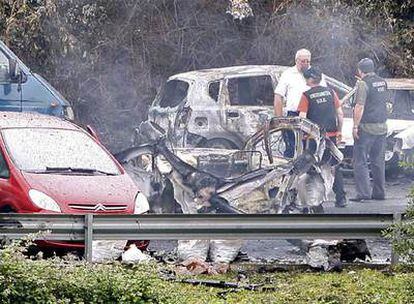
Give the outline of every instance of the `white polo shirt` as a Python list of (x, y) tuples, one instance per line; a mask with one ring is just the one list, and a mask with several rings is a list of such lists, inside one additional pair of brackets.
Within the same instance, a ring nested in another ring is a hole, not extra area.
[[(274, 93), (279, 95), (283, 97), (286, 102), (285, 111), (297, 111), (300, 100), (303, 92), (307, 91), (310, 87), (306, 85), (306, 81), (302, 73), (298, 70), (296, 66), (292, 66), (294, 67), (290, 67), (282, 73), (281, 77), (275, 89)], [(323, 76), (320, 86), (326, 86), (326, 82)]]

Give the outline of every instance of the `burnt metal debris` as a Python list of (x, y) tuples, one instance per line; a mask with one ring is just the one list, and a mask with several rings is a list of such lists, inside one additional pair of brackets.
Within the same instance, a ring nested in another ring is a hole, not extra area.
[(189, 284), (194, 285), (201, 285), (210, 287), (221, 288), (230, 288), (236, 291), (240, 290), (263, 291), (272, 291), (277, 288), (274, 286), (270, 286), (263, 284), (254, 284), (243, 282), (234, 282), (214, 280), (202, 280), (196, 279), (178, 278), (174, 271), (164, 269), (159, 272), (159, 277), (164, 280), (177, 282)]
[[(294, 117), (290, 118), (273, 118), (266, 122), (263, 127), (249, 138), (241, 150), (205, 148), (175, 148), (161, 127), (149, 121), (141, 125), (142, 135), (146, 136), (148, 144), (126, 150), (115, 156), (131, 172), (135, 166), (150, 177), (149, 187), (144, 187), (150, 192), (145, 194), (152, 200), (157, 201), (156, 196), (162, 196), (167, 185), (171, 185), (170, 194), (174, 199), (167, 200), (161, 210), (177, 203), (183, 213), (291, 213), (292, 211), (310, 213), (321, 212), (323, 203), (332, 187), (333, 179), (333, 167), (342, 161), (342, 155), (335, 145), (331, 143), (319, 129), (317, 125), (304, 118)], [(178, 256), (183, 260), (197, 260), (204, 261), (210, 258), (214, 263), (230, 263), (236, 256), (242, 245), (242, 241), (223, 241), (219, 240), (185, 241), (178, 241)], [(295, 135), (296, 145), (294, 158), (290, 159), (284, 156), (285, 144), (283, 140), (283, 132), (291, 132)]]
[[(173, 186), (174, 198), (184, 213), (214, 212), (227, 213), (283, 213), (293, 209), (301, 210), (308, 209), (312, 212), (312, 208), (321, 206), (332, 186), (333, 179), (332, 168), (342, 160), (342, 154), (319, 130), (318, 126), (303, 118), (295, 117), (291, 118), (273, 118), (262, 128), (248, 139), (243, 150), (200, 148), (178, 148), (168, 147), (168, 140), (157, 124), (148, 121), (141, 128), (151, 143), (126, 150), (116, 155), (117, 159), (128, 166), (139, 166), (146, 162), (146, 172), (151, 172), (153, 180), (168, 180)], [(290, 159), (283, 156), (284, 143), (282, 134), (287, 131), (294, 132), (296, 139), (295, 157)], [(316, 188), (321, 193), (313, 193)], [(153, 197), (152, 193), (146, 193), (149, 197)]]

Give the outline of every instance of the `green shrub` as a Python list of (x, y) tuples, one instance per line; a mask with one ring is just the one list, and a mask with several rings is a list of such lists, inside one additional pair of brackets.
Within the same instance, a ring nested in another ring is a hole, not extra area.
[[(256, 291), (223, 289), (203, 286), (193, 286), (188, 284), (163, 281), (157, 275), (159, 268), (168, 266), (153, 264), (140, 265), (129, 267), (120, 264), (102, 265), (92, 265), (77, 261), (59, 259), (39, 260), (26, 259), (22, 254), (22, 248), (13, 244), (0, 252), (0, 303), (178, 303), (238, 303), (353, 303), (411, 303), (414, 296), (414, 282), (412, 273), (400, 273), (390, 274), (368, 269), (335, 273), (282, 273), (248, 274), (249, 283), (262, 284), (274, 287), (275, 291)], [(237, 271), (228, 274), (209, 277), (199, 275), (199, 279), (214, 280), (237, 281)]]
[(396, 254), (398, 254), (400, 258), (402, 263), (406, 266), (414, 264), (414, 199), (414, 190), (411, 190), (409, 197), (409, 202), (404, 216), (404, 220), (400, 222), (396, 223), (392, 225), (384, 232), (384, 236), (390, 240), (391, 240), (393, 248)]
[(131, 268), (126, 268), (119, 264), (107, 265), (93, 265), (78, 261), (66, 261), (61, 259), (37, 260), (31, 260), (24, 257), (22, 253), (22, 249), (14, 244), (5, 248), (0, 254), (0, 295), (1, 303), (149, 303), (170, 302), (170, 300), (160, 292), (154, 287), (164, 283), (156, 277), (155, 266), (151, 264), (135, 266)]

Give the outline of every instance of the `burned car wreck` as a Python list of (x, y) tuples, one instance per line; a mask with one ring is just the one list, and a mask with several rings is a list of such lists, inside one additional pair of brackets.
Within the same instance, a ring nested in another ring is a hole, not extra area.
[[(241, 149), (248, 138), (258, 131), (273, 114), (274, 91), (282, 74), (289, 67), (276, 65), (244, 65), (191, 71), (177, 74), (170, 77), (164, 85), (162, 85), (148, 112), (148, 121), (154, 122), (166, 131), (175, 147), (204, 147), (234, 149)], [(352, 88), (331, 77), (324, 75), (324, 79), (328, 85), (334, 89), (342, 96), (350, 92)], [(142, 138), (143, 131), (139, 126), (136, 130), (134, 144), (140, 144), (145, 143), (145, 138)]]
[[(332, 188), (334, 166), (341, 162), (342, 155), (335, 145), (321, 133), (317, 125), (304, 118), (295, 117), (291, 118), (272, 118), (261, 129), (248, 139), (242, 150), (203, 148), (173, 148), (160, 127), (149, 121), (142, 128), (148, 139), (148, 144), (132, 148), (117, 154), (117, 158), (134, 175), (139, 177), (138, 183), (142, 183), (146, 178), (142, 178), (141, 172), (152, 180), (141, 188), (154, 193), (146, 193), (150, 199), (162, 194), (161, 188), (166, 188), (168, 183), (172, 185), (173, 197), (184, 213), (210, 212), (233, 213), (286, 213), (296, 210), (303, 212), (317, 212)], [(287, 131), (295, 132), (296, 144), (295, 158), (290, 159), (283, 156), (285, 145), (281, 134)]]
[[(192, 71), (172, 75), (160, 89), (148, 111), (148, 120), (157, 124), (167, 132), (174, 147), (205, 147), (231, 149), (242, 149), (246, 140), (261, 128), (267, 120), (273, 116), (274, 91), (282, 74), (288, 67), (276, 65), (244, 65)], [(387, 141), (385, 160), (387, 176), (395, 176), (400, 170), (398, 164), (405, 156), (397, 149), (395, 135), (414, 124), (413, 101), (414, 84), (413, 79), (386, 79), (387, 85), (390, 92)], [(352, 130), (353, 125), (352, 114), (355, 93), (355, 89), (334, 78), (324, 75), (327, 86), (335, 90), (340, 98), (343, 105), (345, 115), (343, 129), (343, 140), (339, 145), (344, 157), (343, 167), (352, 170), (353, 141)], [(146, 143), (140, 125), (137, 129), (133, 140), (135, 145)]]
[[(289, 118), (273, 118), (267, 121), (262, 128), (248, 139), (242, 150), (206, 148), (175, 148), (170, 142), (167, 135), (161, 127), (152, 122), (146, 122), (141, 129), (147, 140), (147, 144), (128, 149), (115, 155), (140, 186), (149, 199), (152, 212), (215, 213), (314, 213), (323, 212), (323, 203), (328, 200), (328, 195), (332, 191), (334, 167), (342, 161), (342, 154), (338, 149), (320, 130), (317, 125), (304, 118), (291, 117)], [(211, 261), (221, 263), (230, 263), (236, 256), (242, 245), (242, 241), (199, 240), (201, 241), (178, 241), (178, 252), (182, 260), (190, 260), (187, 264), (193, 263), (192, 258), (205, 260), (209, 251)], [(331, 245), (309, 242), (303, 242), (307, 247), (310, 265), (329, 270), (336, 259), (327, 259), (330, 253), (346, 252), (347, 241), (336, 241)], [(284, 157), (285, 146), (282, 134), (287, 131), (294, 132), (296, 140), (294, 159)], [(343, 259), (352, 261), (353, 257), (344, 257), (340, 254)], [(325, 258), (320, 258), (320, 252), (325, 252)], [(314, 251), (318, 257), (314, 262)], [(314, 248), (322, 245), (320, 249)]]

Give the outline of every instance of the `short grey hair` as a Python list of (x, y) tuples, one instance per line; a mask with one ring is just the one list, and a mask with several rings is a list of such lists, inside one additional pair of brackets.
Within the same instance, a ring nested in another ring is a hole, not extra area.
[(307, 56), (311, 57), (311, 53), (308, 49), (302, 48), (304, 49), (301, 49), (297, 51), (295, 56), (295, 60), (299, 58), (297, 57), (303, 56)]

